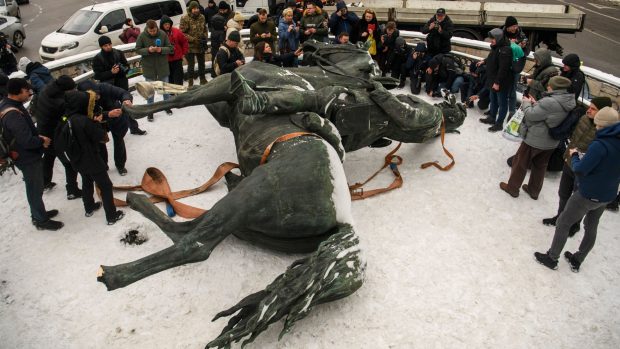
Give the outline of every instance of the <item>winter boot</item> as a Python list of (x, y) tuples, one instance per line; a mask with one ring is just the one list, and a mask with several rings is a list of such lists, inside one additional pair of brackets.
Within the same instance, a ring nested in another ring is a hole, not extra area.
[(578, 261), (575, 257), (575, 255), (568, 251), (567, 250), (564, 254), (565, 259), (569, 262), (571, 269), (574, 273), (578, 273), (579, 271), (581, 262)]
[(500, 124), (495, 123), (494, 125), (488, 128), (489, 133), (490, 132), (494, 132), (501, 131), (503, 128), (504, 127)]
[(523, 184), (522, 187), (522, 188), (533, 200), (537, 200), (538, 198), (537, 194), (536, 196), (532, 195), (532, 193), (530, 193), (529, 188), (527, 184)]
[(42, 222), (36, 221), (34, 223), (35, 227), (39, 230), (46, 230), (55, 231), (60, 229), (65, 225), (61, 222), (52, 220), (53, 219), (46, 219), (48, 220)]
[(553, 259), (546, 253), (534, 252), (534, 256), (537, 262), (553, 270), (557, 270), (558, 266), (557, 268), (558, 261)]
[(547, 226), (555, 226), (558, 216), (553, 216), (555, 217), (547, 218), (546, 218), (542, 220), (542, 224), (546, 225)]
[(615, 200), (609, 203), (606, 207), (606, 209), (612, 211), (617, 212), (619, 211), (620, 197), (620, 193), (619, 193)]
[(194, 84), (193, 76), (192, 78), (191, 75), (188, 79), (188, 88), (193, 86)]
[(495, 118), (491, 117), (487, 117), (485, 118), (479, 119), (480, 122), (486, 124), (494, 125), (495, 123)]
[(401, 79), (399, 84), (398, 87), (399, 89), (404, 88), (404, 87), (406, 83), (406, 79)]
[(85, 212), (85, 216), (87, 217), (91, 217), (94, 213), (94, 212), (98, 210), (102, 207), (102, 203), (100, 202), (95, 202), (92, 207), (86, 209)]
[(117, 210), (112, 216), (112, 217), (107, 219), (107, 223), (108, 225), (112, 225), (121, 220), (124, 216), (124, 212), (120, 210)]
[(519, 192), (513, 192), (508, 188), (508, 184), (504, 182), (500, 182), (499, 187), (500, 185), (500, 189), (504, 191), (510, 195), (514, 198), (516, 198), (519, 196)]
[[(47, 219), (50, 219), (55, 217), (58, 215), (59, 211), (55, 209), (51, 209), (53, 210), (46, 211), (46, 215)], [(32, 224), (36, 226), (37, 222), (36, 220), (32, 219)]]
[(200, 85), (204, 85), (207, 84), (208, 81), (207, 80), (205, 76), (201, 76), (200, 79)]

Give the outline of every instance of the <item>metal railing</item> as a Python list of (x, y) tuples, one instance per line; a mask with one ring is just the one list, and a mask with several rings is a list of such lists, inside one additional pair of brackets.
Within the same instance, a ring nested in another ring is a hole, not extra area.
[[(63, 74), (71, 76), (78, 82), (93, 77), (92, 60), (100, 50), (96, 50), (48, 62), (44, 64), (52, 73), (56, 77)], [(591, 96), (608, 96), (614, 101), (616, 105), (620, 105), (620, 78), (593, 68), (585, 66), (580, 68), (586, 76), (588, 93), (584, 95), (584, 103), (587, 104)], [(452, 42), (453, 53), (468, 62), (485, 58), (490, 50), (490, 44), (486, 42), (467, 39), (463, 38), (453, 37)], [(134, 43), (116, 46), (115, 48), (125, 53), (131, 68), (140, 68), (141, 56), (136, 54)], [(400, 31), (400, 35), (411, 45), (425, 40), (426, 35), (419, 32), (409, 31)], [(245, 44), (245, 55), (249, 57), (253, 56), (252, 47), (249, 42), (249, 29), (243, 29), (240, 33)], [(525, 71), (535, 63), (532, 53), (528, 57), (528, 65)], [(560, 58), (552, 58), (553, 64), (559, 67), (563, 65)], [(23, 72), (15, 72), (10, 77), (24, 77)], [(207, 60), (207, 68), (211, 68), (211, 63)], [(208, 51), (207, 57), (211, 56)]]

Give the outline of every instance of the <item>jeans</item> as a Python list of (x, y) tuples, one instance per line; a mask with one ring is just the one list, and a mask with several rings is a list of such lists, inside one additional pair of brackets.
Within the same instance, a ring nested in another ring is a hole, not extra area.
[(491, 89), (490, 92), (490, 112), (489, 117), (495, 119), (495, 124), (502, 125), (507, 112), (508, 106), (508, 95), (510, 91), (508, 91), (505, 89), (498, 91)]
[[(463, 76), (457, 76), (454, 80), (452, 84), (449, 89), (452, 94), (459, 92), (461, 86), (465, 81)], [(439, 89), (447, 88), (447, 83), (439, 83)]]
[(510, 115), (512, 115), (516, 112), (517, 94), (517, 84), (519, 80), (520, 76), (520, 73), (514, 73), (513, 79), (513, 83), (512, 88), (508, 96), (508, 110)]
[(41, 159), (38, 159), (32, 163), (16, 165), (22, 173), (26, 188), (26, 192), (27, 200), (29, 204), (31, 213), (31, 219), (40, 222), (44, 222), (49, 219), (47, 216), (45, 206), (42, 199), (43, 191), (43, 172), (42, 165), (43, 163)]
[(555, 260), (559, 259), (568, 237), (570, 227), (575, 223), (585, 217), (584, 222), (584, 236), (581, 242), (578, 251), (573, 255), (580, 264), (586, 257), (593, 247), (596, 239), (598, 225), (600, 218), (605, 210), (607, 202), (595, 202), (583, 197), (577, 190), (570, 198), (567, 203), (565, 209), (558, 218), (551, 248), (548, 251), (548, 255)]
[[(147, 99), (147, 104), (151, 104), (154, 103), (154, 96), (151, 97)], [(163, 77), (158, 81), (166, 82), (169, 82), (169, 77), (167, 76)], [(164, 100), (168, 100), (170, 97), (170, 95), (168, 94), (164, 94), (163, 97)], [(150, 78), (145, 78), (146, 81), (156, 81), (158, 80), (148, 79)]]

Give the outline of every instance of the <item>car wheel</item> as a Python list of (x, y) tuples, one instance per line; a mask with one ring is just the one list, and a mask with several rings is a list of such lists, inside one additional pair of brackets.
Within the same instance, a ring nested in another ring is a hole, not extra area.
[(23, 47), (24, 41), (24, 36), (20, 31), (16, 31), (14, 34), (13, 39), (13, 43), (16, 47), (21, 48)]

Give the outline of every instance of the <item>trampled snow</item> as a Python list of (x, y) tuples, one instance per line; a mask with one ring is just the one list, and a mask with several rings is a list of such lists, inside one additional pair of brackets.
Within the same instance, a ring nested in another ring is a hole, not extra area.
[[(546, 251), (550, 245), (554, 228), (543, 226), (540, 219), (555, 215), (559, 174), (548, 174), (538, 201), (523, 194), (515, 200), (499, 189), (497, 184), (508, 179), (506, 160), (519, 146), (487, 131), (474, 110), (457, 134), (446, 135), (446, 145), (456, 158), (456, 166), (449, 172), (420, 168), (420, 164), (434, 160), (447, 163), (438, 138), (423, 144), (404, 144), (398, 153), (405, 159), (399, 169), (404, 179), (403, 188), (352, 204), (352, 214), (367, 266), (364, 287), (348, 298), (316, 307), (278, 343), (282, 321), (273, 325), (248, 348), (620, 348), (620, 214), (606, 211), (601, 220), (596, 245), (576, 275), (562, 259), (556, 272), (534, 262), (533, 251)], [(228, 320), (210, 321), (216, 313), (233, 305), (247, 295), (263, 289), (301, 255), (287, 255), (258, 248), (231, 236), (222, 242), (207, 261), (178, 267), (149, 277), (127, 287), (110, 292), (95, 279), (98, 266), (129, 262), (168, 247), (172, 243), (155, 225), (127, 207), (125, 219), (113, 226), (106, 226), (102, 210), (85, 219), (81, 202), (65, 200), (63, 169), (57, 161), (54, 179), (59, 185), (43, 197), (48, 209), (57, 208), (66, 227), (56, 232), (38, 231), (31, 225), (21, 175), (3, 175), (0, 179), (0, 218), (3, 243), (0, 252), (0, 348), (201, 348), (220, 333)], [(173, 191), (195, 187), (206, 181), (221, 162), (236, 160), (232, 134), (219, 126), (202, 105), (176, 111), (171, 117), (160, 111), (153, 122), (140, 121), (148, 136), (126, 136), (129, 175), (121, 177), (112, 169), (109, 174), (116, 185), (139, 184), (146, 167), (156, 166), (166, 174)], [(349, 183), (360, 182), (380, 168), (390, 148), (376, 149), (367, 148), (348, 154), (344, 167)], [(224, 182), (205, 193), (182, 201), (206, 209), (227, 193)], [(148, 236), (149, 240), (140, 246), (126, 246), (118, 240), (132, 228)], [(393, 180), (388, 169), (369, 186), (385, 186)], [(566, 249), (575, 252), (583, 232), (568, 241)]]

